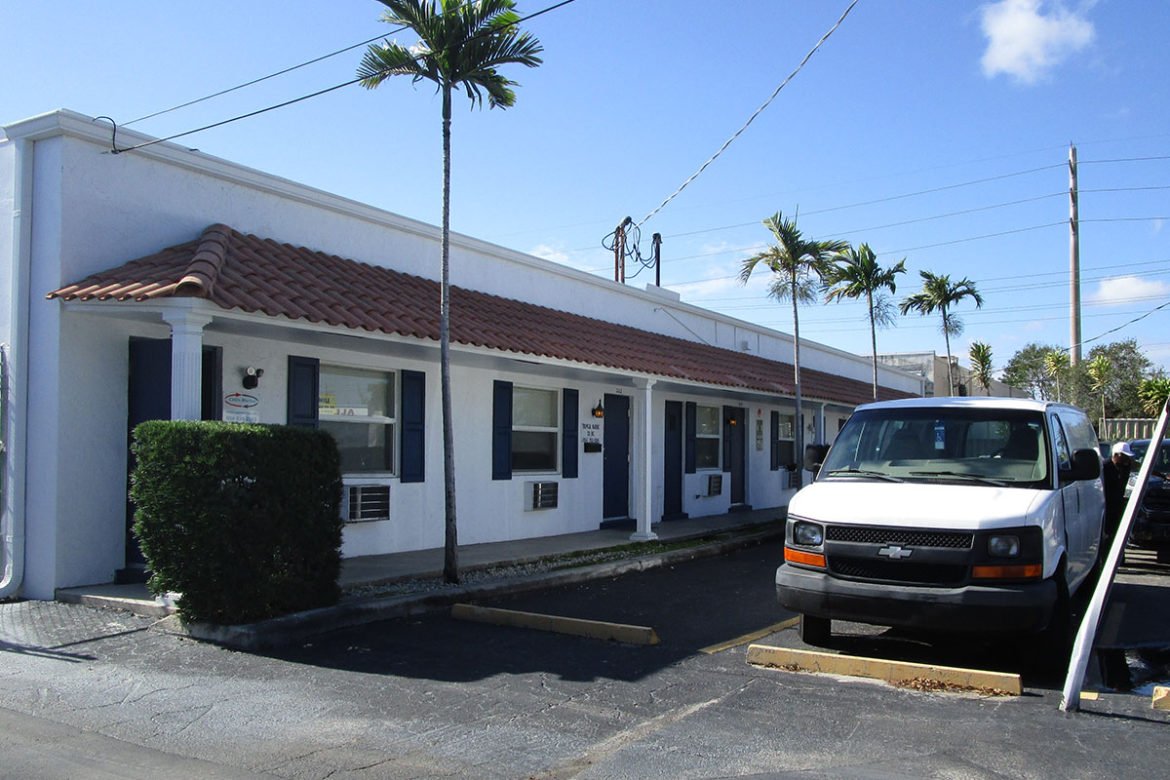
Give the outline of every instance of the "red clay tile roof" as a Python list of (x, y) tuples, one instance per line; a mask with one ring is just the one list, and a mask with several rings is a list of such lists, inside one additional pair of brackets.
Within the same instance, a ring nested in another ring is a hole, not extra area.
[[(200, 238), (99, 273), (47, 294), (48, 298), (89, 301), (140, 301), (169, 297), (199, 297), (224, 308), (437, 341), (439, 337), (439, 282), (239, 232), (219, 223), (206, 228)], [(453, 286), (451, 296), (451, 341), (478, 347), (571, 361), (671, 379), (792, 396), (794, 390), (792, 365)], [(805, 368), (801, 392), (806, 398), (857, 404), (872, 400), (870, 384)], [(882, 398), (903, 397), (905, 393), (883, 389)]]

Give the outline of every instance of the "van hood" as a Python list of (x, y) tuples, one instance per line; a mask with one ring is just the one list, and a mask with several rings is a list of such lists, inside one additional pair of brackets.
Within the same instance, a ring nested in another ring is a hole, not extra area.
[(788, 516), (828, 523), (901, 526), (919, 528), (985, 529), (1033, 524), (1032, 514), (1049, 491), (1031, 489), (915, 482), (897, 483), (835, 479), (815, 482), (801, 490), (793, 497), (788, 508)]

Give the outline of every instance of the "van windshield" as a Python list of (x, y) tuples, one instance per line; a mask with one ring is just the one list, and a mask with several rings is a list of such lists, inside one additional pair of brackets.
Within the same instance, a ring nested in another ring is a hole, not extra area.
[(895, 408), (860, 410), (854, 414), (836, 438), (818, 475), (818, 479), (869, 479), (980, 484), (1034, 488), (1045, 487), (1049, 480), (1049, 451), (1042, 414), (1033, 411), (981, 408), (955, 406), (932, 408)]

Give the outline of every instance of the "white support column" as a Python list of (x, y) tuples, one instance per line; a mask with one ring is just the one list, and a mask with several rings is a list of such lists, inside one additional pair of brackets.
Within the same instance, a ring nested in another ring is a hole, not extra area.
[(199, 420), (201, 416), (202, 384), (202, 362), (203, 330), (212, 320), (211, 316), (186, 310), (174, 310), (163, 313), (163, 318), (171, 327), (171, 420)]
[(636, 532), (629, 538), (633, 541), (646, 541), (658, 539), (657, 535), (652, 531), (653, 493), (653, 398), (652, 388), (656, 380), (646, 379), (644, 388), (642, 410), (643, 432), (640, 463), (640, 473), (642, 486), (641, 507), (636, 523)]
[(826, 404), (822, 403), (817, 407), (816, 422), (816, 439), (815, 443), (820, 444), (826, 443), (826, 431), (825, 418)]

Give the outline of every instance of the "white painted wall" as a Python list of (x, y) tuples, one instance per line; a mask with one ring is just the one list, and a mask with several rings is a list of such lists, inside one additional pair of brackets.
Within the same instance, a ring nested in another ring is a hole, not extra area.
[[(93, 273), (195, 238), (211, 223), (222, 222), (242, 231), (432, 278), (438, 271), (438, 230), (429, 226), (180, 147), (162, 144), (131, 153), (108, 154), (108, 132), (85, 117), (62, 111), (6, 127), (8, 137), (33, 139), (34, 165), (30, 314), (26, 596), (51, 599), (55, 588), (109, 581), (123, 564), (128, 345), (130, 335), (166, 338), (170, 332), (155, 313), (141, 319), (122, 318), (116, 306), (67, 306), (43, 294)], [(580, 453), (578, 479), (560, 481), (560, 505), (556, 510), (524, 511), (525, 483), (536, 477), (518, 474), (510, 481), (491, 481), (491, 381), (579, 390), (581, 421), (605, 392), (622, 392), (632, 397), (632, 463), (643, 462), (644, 396), (637, 388), (613, 386), (600, 371), (593, 380), (578, 367), (571, 374), (552, 367), (507, 369), (458, 359), (453, 376), (460, 544), (593, 530), (602, 518), (602, 454)], [(442, 449), (436, 361), (390, 338), (356, 350), (320, 345), (309, 327), (290, 327), (286, 339), (263, 335), (242, 316), (214, 321), (205, 333), (205, 343), (223, 348), (224, 393), (239, 390), (240, 370), (249, 365), (264, 369), (256, 409), (262, 422), (285, 422), (288, 354), (316, 357), (324, 363), (427, 372), (427, 482), (405, 485), (391, 481), (391, 521), (347, 526), (343, 550), (347, 556), (439, 547), (443, 541)], [(676, 301), (669, 292), (640, 290), (462, 236), (453, 237), (453, 283), (588, 316), (610, 315), (633, 327), (724, 347), (785, 361), (791, 360), (791, 338)], [(758, 507), (783, 505), (790, 492), (781, 486), (782, 473), (769, 471), (769, 447), (755, 451), (753, 430), (748, 432), (748, 502)], [(0, 140), (0, 279), (13, 257), (14, 144)], [(744, 403), (749, 422), (780, 407), (742, 401), (744, 394), (712, 390), (704, 396), (653, 392), (652, 429), (660, 432), (667, 399), (719, 405)], [(802, 342), (803, 365), (867, 382), (869, 361), (823, 346)], [(700, 498), (707, 472), (684, 477), (684, 510), (694, 518), (726, 512), (730, 482), (721, 496)], [(631, 517), (641, 513), (643, 486), (635, 467), (630, 478)], [(889, 371), (889, 384), (914, 393), (918, 384), (911, 376)], [(650, 442), (654, 485), (661, 485), (662, 453)], [(0, 296), (0, 327), (8, 329), (10, 296)], [(652, 497), (652, 520), (661, 517), (663, 498), (657, 486)], [(123, 145), (146, 139), (128, 131), (119, 135)]]

